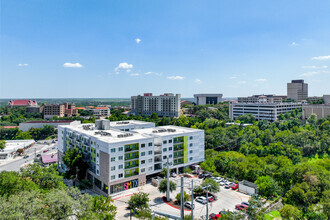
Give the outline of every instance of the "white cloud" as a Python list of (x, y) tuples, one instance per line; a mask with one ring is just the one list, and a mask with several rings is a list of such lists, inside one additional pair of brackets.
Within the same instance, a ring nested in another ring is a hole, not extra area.
[(126, 63), (121, 63), (115, 68), (116, 74), (120, 74), (119, 73), (118, 71), (121, 70), (126, 70), (126, 72), (130, 72), (131, 70), (129, 69), (133, 68), (133, 65), (131, 64), (129, 64), (125, 62)]
[(322, 56), (314, 57), (310, 58), (313, 60), (330, 60), (330, 55), (326, 56)]
[(237, 82), (237, 84), (241, 85), (246, 84), (246, 81), (241, 81)]
[(300, 76), (305, 77), (312, 76), (316, 75), (320, 73), (319, 71), (314, 71), (312, 72), (307, 72), (300, 75)]
[(200, 84), (203, 82), (199, 79), (197, 77), (194, 81), (196, 82), (194, 83)]
[(138, 45), (141, 41), (141, 39), (137, 38), (135, 40)]
[(259, 82), (266, 82), (267, 80), (268, 79), (260, 78), (262, 79), (257, 79), (254, 81)]
[(137, 73), (132, 73), (129, 75), (134, 76), (139, 76), (141, 74)]
[(303, 69), (325, 69), (329, 67), (325, 65), (324, 65), (322, 66), (302, 66)]
[(294, 47), (294, 46), (298, 46), (299, 45), (295, 42), (292, 42), (290, 45)]
[(151, 72), (147, 72), (143, 74), (148, 75), (153, 75), (160, 76), (163, 74), (161, 73)]
[(181, 76), (168, 76), (167, 79), (174, 80), (182, 80), (185, 78)]
[(28, 66), (28, 64), (18, 64), (18, 66), (22, 67), (23, 66)]
[(236, 79), (238, 77), (235, 76), (233, 76), (228, 79)]
[(72, 68), (81, 68), (84, 66), (79, 63), (65, 63), (64, 62), (63, 67)]

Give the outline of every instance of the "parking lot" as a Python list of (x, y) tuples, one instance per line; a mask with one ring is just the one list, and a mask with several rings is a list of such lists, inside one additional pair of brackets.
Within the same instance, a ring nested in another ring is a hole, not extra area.
[[(113, 195), (114, 203), (117, 207), (117, 219), (125, 219), (129, 217), (129, 210), (126, 209), (128, 200), (133, 193), (142, 192), (148, 193), (150, 200), (149, 204), (151, 209), (155, 211), (178, 216), (180, 215), (180, 210), (176, 208), (171, 206), (163, 201), (162, 197), (166, 195), (160, 193), (156, 187), (150, 184), (146, 184), (146, 185), (133, 189), (128, 190), (116, 195)], [(223, 187), (225, 186), (220, 186), (220, 192), (215, 194), (218, 200), (209, 203), (209, 214), (214, 213), (220, 213), (218, 212), (224, 210), (235, 211), (235, 205), (249, 200), (250, 196), (239, 192), (237, 190), (227, 189)], [(196, 177), (192, 178), (184, 178), (184, 190), (189, 194), (191, 194), (191, 182), (194, 181), (194, 186), (197, 186), (201, 184), (203, 180)], [(195, 208), (194, 211), (194, 218), (201, 218), (206, 215), (206, 206), (198, 202), (194, 201)], [(180, 176), (175, 178), (169, 178), (177, 184), (177, 188), (175, 192), (172, 192), (170, 196), (172, 200), (175, 200), (175, 196), (180, 192)], [(189, 215), (191, 211), (185, 211), (185, 215)]]

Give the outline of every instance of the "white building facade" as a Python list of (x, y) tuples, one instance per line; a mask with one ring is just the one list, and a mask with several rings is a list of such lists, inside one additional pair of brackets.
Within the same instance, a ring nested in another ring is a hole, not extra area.
[(194, 94), (194, 101), (196, 105), (200, 105), (213, 104), (219, 104), (217, 103), (221, 102), (223, 94)]
[(181, 99), (181, 95), (179, 94), (166, 93), (162, 95), (158, 96), (153, 96), (152, 93), (146, 93), (142, 96), (140, 95), (131, 97), (132, 110), (131, 113), (137, 115), (150, 115), (154, 113), (158, 113), (158, 116), (169, 117), (176, 117), (180, 116), (181, 112), (181, 105), (180, 107)]
[(231, 102), (229, 105), (229, 114), (230, 118), (234, 120), (238, 116), (247, 114), (251, 114), (255, 116), (257, 120), (263, 120), (274, 121), (278, 120), (278, 116), (281, 114), (285, 114), (286, 112), (290, 112), (295, 109), (303, 107), (301, 103), (266, 103), (268, 102), (262, 103), (235, 103)]
[[(111, 126), (109, 120), (102, 120), (100, 127), (100, 122), (96, 122), (96, 125), (92, 124), (75, 126), (59, 126), (58, 133), (58, 142), (59, 164), (62, 169), (65, 169), (62, 159), (66, 150), (77, 146), (83, 154), (85, 159), (90, 163), (87, 177), (93, 184), (93, 189), (105, 195), (108, 195), (140, 186), (145, 184), (148, 176), (158, 173), (163, 169), (168, 157), (170, 164), (170, 169), (181, 168), (204, 161), (204, 130), (173, 126), (147, 127), (152, 125), (146, 123), (144, 127), (142, 121), (140, 125), (135, 121), (126, 127)], [(122, 131), (122, 129), (130, 129), (130, 131)], [(137, 126), (132, 129), (132, 124)]]

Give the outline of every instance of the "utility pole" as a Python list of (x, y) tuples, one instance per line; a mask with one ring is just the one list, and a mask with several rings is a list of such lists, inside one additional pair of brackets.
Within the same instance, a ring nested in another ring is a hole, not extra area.
[(205, 189), (206, 187), (206, 200), (207, 198), (206, 205), (206, 219), (210, 218), (209, 217), (208, 211), (209, 213), (208, 208), (208, 204), (209, 200), (208, 195), (208, 188), (211, 186), (209, 185), (208, 185), (203, 188)]
[(195, 219), (194, 218), (193, 212), (194, 208), (194, 203), (193, 205), (194, 198), (193, 193), (194, 195), (193, 189), (194, 191), (193, 183), (193, 179), (191, 182), (191, 192), (192, 190), (191, 197), (191, 207), (192, 205), (191, 210), (191, 220)]
[(167, 164), (166, 162), (167, 170), (167, 186), (166, 199), (168, 203), (170, 200), (170, 188), (169, 175), (170, 177), (169, 172), (170, 172), (169, 169), (169, 158), (167, 155)]
[(183, 220), (184, 218), (184, 187), (183, 189), (184, 185), (184, 178), (185, 177), (181, 176), (181, 203), (180, 207), (181, 219)]

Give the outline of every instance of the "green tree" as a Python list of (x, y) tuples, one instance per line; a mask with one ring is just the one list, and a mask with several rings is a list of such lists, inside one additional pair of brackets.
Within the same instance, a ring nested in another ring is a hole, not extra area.
[(0, 149), (4, 150), (2, 149), (4, 149), (6, 144), (5, 140), (0, 140)]
[[(190, 199), (189, 194), (184, 191), (184, 196), (183, 194), (184, 200), (185, 201), (190, 201)], [(181, 202), (181, 193), (178, 193), (176, 196), (176, 200), (179, 205)]]
[(277, 196), (279, 192), (279, 188), (277, 183), (272, 177), (268, 176), (260, 176), (255, 182), (257, 185), (261, 194), (268, 197)]
[(137, 211), (137, 212), (141, 210), (148, 209), (149, 207), (148, 202), (150, 201), (149, 196), (149, 194), (142, 192), (138, 192), (140, 193), (136, 193), (131, 196), (128, 202), (128, 208)]
[(283, 219), (294, 220), (300, 219), (302, 216), (301, 211), (297, 208), (291, 205), (286, 204), (286, 206), (285, 204), (281, 210), (280, 208), (280, 212), (281, 216)]
[[(167, 191), (167, 180), (165, 179), (163, 180), (159, 183), (158, 190), (162, 193), (166, 193)], [(169, 181), (170, 185), (170, 192), (171, 192), (175, 191), (177, 186), (173, 181)]]
[(80, 179), (83, 179), (85, 177), (87, 168), (88, 168), (88, 163), (83, 160), (83, 156), (79, 149), (75, 147), (76, 148), (71, 148), (66, 151), (64, 156), (63, 159), (64, 164), (69, 168), (69, 169), (66, 174), (68, 177), (73, 178), (73, 177), (76, 173), (77, 167), (79, 170), (78, 175)]
[(220, 188), (218, 183), (214, 180), (210, 178), (208, 178), (204, 180), (201, 185), (203, 187), (207, 187), (208, 185), (208, 191), (212, 193), (216, 193), (220, 191)]

